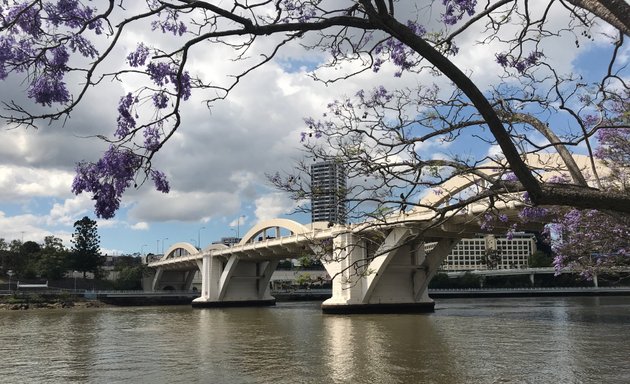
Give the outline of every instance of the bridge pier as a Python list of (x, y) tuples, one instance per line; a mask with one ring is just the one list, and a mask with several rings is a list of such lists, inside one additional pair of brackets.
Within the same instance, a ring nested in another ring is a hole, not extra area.
[(272, 275), (278, 264), (278, 260), (264, 261), (257, 261), (241, 260), (237, 255), (232, 255), (225, 263), (218, 258), (205, 254), (201, 263), (202, 287), (201, 296), (193, 300), (192, 306), (197, 308), (206, 307), (262, 306), (275, 305), (275, 298), (271, 296), (269, 284)]
[(371, 252), (366, 240), (351, 232), (340, 234), (333, 239), (333, 255), (323, 263), (331, 277), (333, 275), (333, 296), (322, 304), (323, 313), (347, 314), (352, 313), (395, 313), (430, 312), (434, 310), (434, 302), (428, 295), (428, 284), (442, 262), (459, 239), (443, 238), (427, 255), (424, 240), (414, 239), (416, 235), (411, 228), (398, 227), (391, 230), (375, 252)]

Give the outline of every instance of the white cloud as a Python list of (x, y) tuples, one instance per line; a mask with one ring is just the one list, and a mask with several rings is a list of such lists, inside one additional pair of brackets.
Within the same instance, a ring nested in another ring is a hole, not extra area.
[(37, 168), (18, 166), (0, 165), (0, 194), (3, 198), (4, 202), (26, 200), (36, 197), (46, 197), (51, 196), (56, 197), (71, 196), (70, 187), (74, 176), (69, 172), (52, 169)]
[(131, 224), (131, 229), (136, 230), (140, 230), (145, 231), (149, 229), (149, 224), (146, 222), (138, 222), (132, 225)]
[(262, 221), (278, 217), (284, 214), (290, 213), (295, 207), (296, 203), (284, 194), (279, 192), (273, 192), (260, 197), (255, 200), (255, 213), (257, 221)]
[(46, 224), (50, 226), (55, 226), (59, 225), (72, 226), (77, 219), (79, 217), (83, 215), (89, 215), (92, 208), (93, 201), (87, 194), (81, 194), (72, 198), (64, 200), (63, 204), (58, 203), (54, 203), (46, 219)]
[(144, 194), (130, 210), (128, 215), (130, 219), (144, 222), (167, 221), (200, 221), (206, 218), (219, 217), (232, 214), (238, 210), (238, 197), (233, 194), (224, 192), (211, 192), (207, 193), (197, 192), (189, 192), (173, 191), (167, 195), (152, 191)]

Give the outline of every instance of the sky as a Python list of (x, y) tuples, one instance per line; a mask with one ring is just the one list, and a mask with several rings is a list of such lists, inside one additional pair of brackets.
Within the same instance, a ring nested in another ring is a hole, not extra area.
[[(208, 95), (197, 91), (183, 106), (181, 127), (153, 161), (154, 166), (167, 174), (172, 189), (168, 195), (154, 190), (150, 182), (126, 193), (114, 219), (97, 220), (103, 254), (114, 255), (140, 253), (160, 253), (176, 242), (187, 242), (204, 247), (220, 238), (242, 235), (257, 222), (277, 217), (285, 217), (307, 224), (311, 218), (306, 214), (294, 214), (295, 204), (287, 195), (274, 189), (264, 175), (277, 172), (290, 172), (304, 156), (300, 146), (300, 132), (307, 130), (303, 119), (310, 116), (320, 117), (327, 104), (334, 99), (353, 95), (359, 90), (384, 85), (388, 88), (438, 80), (429, 75), (404, 74), (401, 78), (394, 77), (395, 68), (387, 62), (379, 74), (368, 71), (347, 80), (327, 85), (308, 77), (308, 71), (325, 60), (325, 54), (315, 51), (307, 51), (295, 44), (285, 47), (275, 59), (242, 80), (227, 100), (216, 102), (210, 108), (203, 102)], [(115, 129), (118, 98), (140, 85), (135, 78), (121, 82), (111, 82), (90, 91), (66, 123), (41, 124), (38, 130), (0, 126), (0, 238), (42, 242), (45, 236), (53, 235), (60, 238), (70, 248), (74, 222), (86, 216), (96, 219), (89, 194), (74, 195), (70, 190), (77, 161), (96, 161), (108, 146), (93, 135), (111, 135)], [(500, 68), (493, 57), (498, 48), (492, 45), (473, 45), (474, 33), (459, 37), (459, 45), (471, 48), (462, 51), (453, 60), (469, 72), (482, 88), (493, 83)], [(230, 52), (206, 43), (191, 54), (189, 70), (200, 77), (221, 83), (227, 81), (239, 64), (226, 59)], [(581, 50), (569, 49), (571, 36), (564, 40), (558, 39), (547, 48), (561, 57), (556, 64), (566, 70), (576, 67), (588, 69), (597, 67), (597, 42), (585, 42)], [(125, 65), (120, 59), (136, 47), (137, 41), (167, 45), (176, 43), (149, 31), (146, 25), (131, 25), (110, 60), (104, 63), (105, 68), (115, 69)], [(9, 79), (0, 83), (0, 100), (24, 100), (24, 84), (18, 79)], [(268, 50), (276, 40), (266, 38), (250, 53), (251, 57)], [(323, 77), (335, 75), (335, 69), (325, 69), (318, 72)], [(428, 146), (425, 150), (438, 154), (446, 148)], [(455, 144), (448, 152), (464, 150), (465, 144)]]

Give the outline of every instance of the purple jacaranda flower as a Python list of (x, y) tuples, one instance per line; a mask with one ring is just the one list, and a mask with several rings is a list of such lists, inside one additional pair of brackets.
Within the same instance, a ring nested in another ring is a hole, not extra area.
[(36, 78), (31, 84), (28, 91), (28, 97), (34, 99), (38, 103), (45, 106), (50, 106), (54, 103), (64, 103), (70, 101), (70, 95), (61, 77), (57, 74), (44, 73)]
[(131, 185), (137, 171), (142, 164), (142, 158), (130, 150), (125, 148), (120, 148), (112, 145), (100, 160), (95, 163), (83, 162), (77, 164), (75, 177), (72, 186), (72, 191), (76, 194), (84, 192), (91, 192), (95, 201), (95, 210), (98, 217), (105, 218), (109, 218), (113, 217), (120, 204), (120, 200), (124, 191)]
[(445, 11), (442, 15), (442, 21), (447, 25), (453, 25), (463, 18), (466, 13), (469, 17), (470, 16), (474, 15), (477, 2), (476, 0), (443, 0), (442, 2), (445, 7)]
[(127, 136), (136, 126), (136, 121), (133, 115), (132, 111), (138, 101), (139, 100), (130, 93), (120, 99), (118, 109), (117, 128), (114, 134), (119, 138), (123, 138)]
[(127, 60), (130, 66), (137, 67), (145, 65), (146, 60), (149, 55), (149, 48), (142, 43), (140, 43), (136, 49), (136, 50), (132, 52), (127, 56)]
[(165, 175), (163, 172), (155, 170), (151, 170), (151, 177), (154, 182), (155, 186), (157, 190), (164, 193), (168, 193), (170, 191), (170, 187)]
[(149, 151), (154, 151), (158, 149), (160, 144), (160, 139), (161, 135), (159, 126), (153, 125), (145, 128), (143, 134), (145, 139), (144, 142), (144, 147)]
[(153, 103), (155, 107), (159, 109), (163, 109), (167, 107), (168, 105), (168, 97), (165, 92), (157, 92), (152, 95), (152, 97)]

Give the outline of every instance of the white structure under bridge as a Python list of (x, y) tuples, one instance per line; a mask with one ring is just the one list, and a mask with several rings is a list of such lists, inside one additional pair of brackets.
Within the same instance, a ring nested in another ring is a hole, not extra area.
[[(428, 283), (456, 244), (463, 238), (471, 238), (480, 232), (480, 220), (489, 207), (490, 201), (480, 199), (477, 203), (448, 211), (440, 215), (430, 208), (417, 208), (407, 212), (401, 212), (380, 220), (356, 224), (338, 224), (331, 227), (325, 221), (304, 225), (288, 219), (273, 219), (258, 224), (249, 230), (238, 243), (230, 247), (222, 244), (215, 244), (201, 250), (188, 243), (176, 243), (169, 248), (162, 259), (147, 264), (156, 270), (153, 287), (158, 289), (177, 280), (182, 288), (189, 288), (196, 271), (201, 271), (201, 296), (193, 301), (194, 307), (212, 307), (262, 305), (273, 305), (275, 300), (270, 293), (270, 279), (280, 260), (297, 258), (307, 255), (318, 256), (332, 280), (332, 297), (322, 304), (322, 311), (329, 313), (381, 312), (409, 312), (434, 310), (434, 303), (427, 291)], [(456, 177), (443, 184), (441, 194), (431, 194), (420, 202), (423, 207), (445, 207), (458, 193), (481, 186), (480, 179), (473, 177)], [(520, 206), (519, 200), (506, 198), (492, 201), (492, 211), (505, 215), (513, 222)], [(561, 169), (561, 162), (552, 156), (547, 159), (538, 156), (533, 160), (542, 167)], [(488, 166), (480, 169), (489, 177), (498, 177), (500, 167)], [(505, 233), (509, 223), (496, 223), (495, 233)], [(542, 226), (539, 222), (528, 229), (539, 230)], [(589, 164), (584, 159), (579, 164)]]

